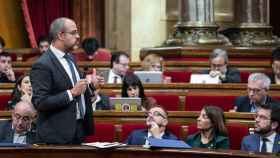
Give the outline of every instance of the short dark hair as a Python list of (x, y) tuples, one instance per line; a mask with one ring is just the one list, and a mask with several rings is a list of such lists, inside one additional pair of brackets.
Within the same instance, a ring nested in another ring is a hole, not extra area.
[(227, 128), (225, 126), (225, 119), (223, 111), (220, 107), (215, 106), (211, 105), (207, 105), (202, 108), (204, 109), (207, 116), (211, 122), (212, 123), (215, 134), (218, 134), (226, 136), (228, 135)]
[(50, 43), (50, 38), (47, 36), (40, 36), (37, 41), (38, 46), (41, 42), (46, 42)]
[(278, 47), (272, 51), (272, 62), (276, 60), (280, 60), (280, 47)]
[(5, 52), (0, 53), (0, 57), (11, 57), (11, 55), (7, 52), (3, 51)]
[(1, 47), (5, 47), (5, 41), (0, 35), (0, 44), (3, 46)]
[(128, 59), (129, 57), (129, 56), (126, 52), (122, 51), (118, 51), (116, 52), (112, 52), (111, 63), (110, 64), (112, 65), (110, 65), (112, 69), (113, 66), (114, 61), (115, 63), (119, 63), (120, 56), (122, 56), (122, 55), (127, 57)]
[(91, 38), (87, 38), (82, 41), (82, 47), (87, 55), (92, 55), (98, 50), (100, 46), (99, 47), (99, 43), (97, 39), (93, 37), (89, 37)]
[(139, 89), (139, 97), (143, 99), (146, 98), (144, 91), (144, 88), (141, 81), (135, 74), (131, 73), (127, 73), (124, 77), (122, 85), (122, 97), (128, 97), (127, 90), (130, 86), (135, 87), (137, 86)]
[(280, 114), (279, 116), (280, 110), (280, 103), (278, 102), (272, 102), (268, 104), (261, 104), (260, 107), (261, 108), (268, 110), (271, 110), (271, 118), (269, 118), (273, 121), (278, 122), (278, 127), (276, 129), (277, 131), (280, 127)]

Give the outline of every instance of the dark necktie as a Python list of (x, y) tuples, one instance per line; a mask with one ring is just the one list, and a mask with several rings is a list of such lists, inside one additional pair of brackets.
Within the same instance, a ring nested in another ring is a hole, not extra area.
[(268, 140), (268, 139), (264, 137), (265, 138), (262, 138), (263, 143), (261, 149), (262, 154), (263, 153), (267, 152), (267, 147), (266, 143)]
[(117, 80), (118, 78), (119, 77), (115, 76), (114, 77), (113, 83), (116, 84), (117, 84)]
[[(77, 77), (76, 77), (74, 68), (73, 63), (74, 63), (72, 58), (67, 52), (64, 56), (64, 57), (66, 60), (68, 64), (71, 71), (72, 78), (74, 83), (74, 86), (77, 82)], [(81, 96), (80, 96), (76, 99), (78, 99), (78, 105), (80, 113), (81, 118), (83, 118), (84, 114), (84, 111), (82, 103)]]

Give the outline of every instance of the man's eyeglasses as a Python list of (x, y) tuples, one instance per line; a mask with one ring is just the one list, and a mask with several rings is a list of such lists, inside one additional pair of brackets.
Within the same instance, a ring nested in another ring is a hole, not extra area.
[(264, 88), (259, 88), (261, 89), (257, 88), (249, 88), (248, 86), (247, 91), (250, 92), (254, 92), (252, 93), (257, 94), (261, 92)]
[(146, 112), (145, 115), (146, 117), (150, 116), (161, 117), (166, 119), (166, 116), (157, 111), (152, 112), (154, 113), (150, 112)]
[(14, 114), (14, 116), (17, 121), (21, 120), (25, 122), (27, 122), (31, 121), (31, 117), (29, 116), (22, 116), (19, 114)]
[(79, 32), (76, 30), (68, 32), (64, 32), (62, 33), (67, 33), (73, 35), (74, 36), (75, 35), (79, 35)]
[(220, 68), (225, 66), (227, 64), (211, 64), (211, 67), (216, 68)]
[(259, 118), (261, 120), (271, 120), (271, 119), (263, 115), (260, 115), (256, 114), (255, 117), (255, 119)]

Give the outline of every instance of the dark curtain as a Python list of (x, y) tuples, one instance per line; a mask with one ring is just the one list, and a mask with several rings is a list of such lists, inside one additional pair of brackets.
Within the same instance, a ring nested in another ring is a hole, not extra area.
[(48, 35), (49, 27), (52, 21), (57, 18), (60, 17), (67, 17), (71, 18), (72, 16), (72, 0), (28, 0), (27, 3), (29, 9), (30, 17), (36, 39), (41, 36), (44, 35)]
[(80, 33), (81, 39), (82, 40), (88, 37), (95, 37), (100, 42), (101, 46), (104, 46), (104, 29), (105, 31), (104, 21), (105, 17), (104, 16), (105, 4), (104, 0), (73, 0), (73, 17), (75, 21), (80, 29)]
[(278, 0), (271, 0), (270, 3), (270, 18), (271, 22), (270, 20), (271, 25), (273, 28), (273, 30), (274, 34), (278, 36), (279, 38), (280, 34), (280, 26), (279, 15), (279, 11), (280, 1)]

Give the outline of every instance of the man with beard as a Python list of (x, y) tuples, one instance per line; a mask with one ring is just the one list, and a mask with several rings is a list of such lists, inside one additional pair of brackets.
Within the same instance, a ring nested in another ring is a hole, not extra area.
[(258, 108), (255, 119), (255, 134), (250, 135), (245, 137), (242, 142), (241, 146), (241, 150), (247, 151), (260, 152), (279, 153), (280, 151), (280, 135), (278, 131), (279, 131), (280, 121), (280, 114), (279, 116), (280, 110), (279, 105), (278, 105), (274, 103), (270, 103), (272, 104), (262, 105)]
[(148, 144), (147, 138), (151, 137), (161, 139), (170, 139), (177, 140), (177, 137), (171, 133), (166, 130), (166, 127), (168, 123), (168, 119), (167, 112), (160, 106), (154, 106), (147, 112), (146, 123), (146, 124), (148, 127), (148, 129), (144, 129), (136, 130), (131, 133), (126, 141), (127, 144), (130, 145), (141, 145)]

